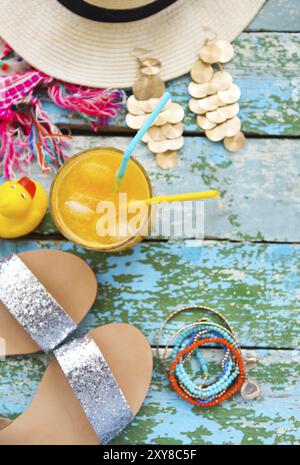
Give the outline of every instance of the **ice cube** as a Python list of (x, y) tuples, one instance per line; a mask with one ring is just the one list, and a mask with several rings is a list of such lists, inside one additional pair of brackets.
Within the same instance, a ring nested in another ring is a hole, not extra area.
[(69, 215), (74, 219), (81, 222), (85, 222), (90, 220), (94, 213), (92, 209), (85, 205), (77, 201), (74, 200), (70, 200), (65, 202), (65, 206)]

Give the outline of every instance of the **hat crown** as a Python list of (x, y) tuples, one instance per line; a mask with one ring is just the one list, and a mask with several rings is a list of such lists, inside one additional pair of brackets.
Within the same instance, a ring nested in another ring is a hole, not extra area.
[(96, 7), (110, 9), (132, 9), (142, 7), (149, 4), (153, 3), (153, 0), (99, 0), (84, 0), (84, 2)]

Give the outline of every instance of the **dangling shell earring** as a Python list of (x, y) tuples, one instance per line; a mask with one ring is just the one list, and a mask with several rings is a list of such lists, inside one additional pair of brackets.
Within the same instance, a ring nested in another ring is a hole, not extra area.
[(241, 94), (240, 88), (234, 83), (231, 74), (223, 69), (222, 64), (229, 62), (234, 57), (234, 50), (232, 46), (229, 42), (222, 40), (217, 40), (217, 36), (213, 32), (213, 37), (206, 39), (199, 53), (199, 58), (193, 66), (191, 72), (192, 81), (189, 85), (189, 92), (192, 97), (189, 103), (190, 110), (197, 115), (197, 122), (200, 128), (204, 130), (207, 138), (212, 141), (217, 142), (223, 140), (225, 148), (229, 151), (236, 152), (242, 148), (245, 144), (246, 139), (241, 129), (241, 122), (238, 116), (239, 108), (238, 100)]
[[(126, 117), (126, 122), (129, 128), (136, 130), (140, 129), (149, 115), (153, 110), (164, 93), (165, 87), (165, 82), (160, 78), (161, 64), (158, 59), (150, 57), (141, 58), (136, 54), (147, 53), (149, 52), (141, 49), (135, 49), (135, 57), (137, 58), (139, 67), (138, 76), (132, 88), (133, 94), (127, 99), (127, 107), (128, 113)], [(177, 153), (184, 145), (184, 136), (183, 138), (184, 127), (182, 122), (184, 118), (184, 109), (177, 103), (170, 101), (159, 115), (152, 126), (143, 138), (143, 142), (147, 144), (150, 151), (155, 154), (157, 164), (164, 169), (169, 169), (175, 166), (178, 162)]]

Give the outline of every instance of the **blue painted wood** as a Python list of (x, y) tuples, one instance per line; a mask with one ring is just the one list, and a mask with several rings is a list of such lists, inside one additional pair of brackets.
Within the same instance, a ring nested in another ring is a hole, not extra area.
[(268, 0), (254, 19), (247, 27), (247, 31), (281, 31), (292, 32), (290, 31), (299, 32), (300, 30), (300, 4), (299, 0)]
[[(224, 242), (143, 243), (131, 251), (115, 256), (93, 254), (65, 242), (47, 240), (35, 241), (0, 241), (0, 255), (35, 248), (59, 248), (76, 253), (87, 259), (96, 271), (100, 288), (96, 303), (81, 327), (81, 332), (110, 321), (128, 321), (142, 328), (153, 344), (157, 327), (163, 317), (181, 303), (205, 302), (218, 308), (230, 319), (242, 344), (270, 348), (246, 352), (260, 357), (260, 362), (251, 373), (261, 383), (262, 399), (247, 403), (237, 396), (219, 407), (205, 411), (193, 408), (171, 392), (157, 363), (151, 387), (144, 406), (135, 420), (114, 443), (123, 444), (300, 444), (300, 417), (299, 350), (293, 349), (299, 346), (299, 244), (239, 244)], [(221, 188), (223, 197), (218, 210), (214, 206), (206, 212), (206, 234), (214, 237), (244, 240), (299, 241), (299, 185), (298, 140), (253, 140), (240, 155), (228, 156), (218, 145), (196, 138), (187, 142), (179, 167), (167, 173), (158, 170), (145, 148), (138, 153), (151, 175), (158, 194), (197, 185)], [(299, 136), (299, 34), (282, 34), (246, 33), (236, 40), (236, 58), (228, 67), (242, 89), (241, 114), (244, 130), (252, 134)], [(9, 357), (7, 361), (0, 361), (0, 416), (16, 417), (27, 408), (37, 389), (49, 358), (42, 354), (26, 357)], [(269, 0), (249, 27), (247, 31), (299, 31), (300, 19), (299, 0)], [(55, 121), (70, 128), (86, 126), (83, 120), (50, 105), (49, 109)], [(187, 108), (187, 76), (168, 84), (176, 100)], [(186, 112), (186, 132), (199, 131), (191, 114)], [(122, 114), (115, 124), (118, 131), (125, 130)], [(74, 149), (91, 143), (88, 139), (74, 142)], [(114, 139), (122, 148), (126, 139)], [(209, 351), (212, 359), (218, 358), (216, 351)], [(270, 347), (284, 348), (289, 350), (275, 350)], [(98, 139), (98, 143), (110, 141)]]
[[(162, 444), (166, 445), (181, 444), (300, 444), (300, 385), (299, 381), (300, 353), (295, 351), (256, 350), (244, 352), (244, 356), (258, 356), (260, 363), (248, 372), (260, 383), (262, 394), (259, 400), (245, 401), (238, 394), (220, 406), (206, 410), (193, 407), (182, 400), (170, 389), (158, 363), (156, 363), (150, 390), (144, 405), (132, 423), (113, 443), (117, 445), (130, 444)], [(37, 390), (48, 360), (45, 356), (36, 355), (31, 357), (11, 357), (5, 362), (0, 362), (0, 415), (14, 418), (22, 413), (29, 405)], [(218, 351), (205, 351), (205, 357), (211, 361), (220, 359)]]
[[(197, 230), (188, 226), (193, 226), (196, 215), (195, 205), (184, 203), (186, 223), (183, 230), (181, 215), (177, 214), (174, 223), (177, 237), (198, 237), (215, 238), (241, 240), (258, 240), (294, 242), (299, 240), (300, 220), (299, 212), (300, 208), (299, 183), (300, 167), (299, 144), (297, 140), (249, 139), (246, 146), (240, 153), (232, 155), (225, 150), (222, 144), (215, 144), (202, 137), (186, 137), (184, 147), (179, 154), (179, 165), (169, 171), (165, 171), (158, 167), (153, 156), (143, 143), (137, 148), (135, 156), (144, 166), (153, 184), (154, 193), (158, 195), (174, 194), (211, 189), (219, 189), (222, 199), (207, 201), (203, 204), (198, 202), (197, 216), (200, 220)], [(70, 151), (71, 155), (88, 148), (101, 145), (114, 146), (123, 150), (129, 142), (130, 138), (118, 137), (74, 137)], [(40, 169), (34, 165), (30, 171), (48, 190), (52, 177), (40, 176)], [(168, 237), (168, 217), (165, 213), (162, 223), (161, 236)], [(48, 223), (38, 230), (47, 233), (54, 230)], [(182, 206), (173, 205), (172, 209), (178, 213)], [(204, 210), (204, 222), (202, 214), (202, 206)]]
[[(246, 346), (280, 348), (285, 347), (294, 348), (299, 345), (300, 329), (299, 313), (300, 263), (300, 246), (284, 244), (248, 244), (206, 241), (203, 243), (199, 241), (143, 243), (128, 252), (113, 255), (92, 253), (67, 242), (44, 240), (42, 241), (2, 241), (0, 251), (2, 257), (14, 252), (43, 248), (65, 250), (80, 256), (88, 262), (97, 275), (99, 286), (97, 299), (91, 311), (80, 327), (80, 335), (92, 328), (114, 321), (121, 321), (136, 325), (143, 331), (151, 343), (155, 344), (157, 331), (166, 316), (180, 306), (199, 304), (205, 304), (220, 310), (231, 322), (242, 345)], [(162, 343), (166, 343), (170, 335), (185, 322), (193, 321), (199, 316), (195, 314), (180, 318), (170, 325), (162, 339)]]

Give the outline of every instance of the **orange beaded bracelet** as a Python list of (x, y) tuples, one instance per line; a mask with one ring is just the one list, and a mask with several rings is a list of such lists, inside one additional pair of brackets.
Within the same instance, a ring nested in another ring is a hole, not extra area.
[[(174, 390), (185, 400), (194, 405), (206, 408), (207, 407), (211, 407), (219, 404), (233, 395), (241, 388), (244, 382), (245, 378), (245, 369), (243, 359), (239, 351), (231, 344), (223, 338), (206, 338), (196, 342), (188, 346), (179, 352), (175, 359), (172, 363), (170, 368), (169, 377), (170, 382)], [(239, 367), (239, 375), (236, 383), (227, 391), (224, 394), (210, 402), (203, 403), (194, 399), (185, 392), (182, 389), (178, 383), (176, 378), (174, 374), (176, 367), (182, 358), (186, 355), (190, 354), (196, 349), (208, 343), (212, 343), (219, 344), (225, 347), (230, 350), (233, 355), (236, 359)]]
[[(157, 334), (157, 353), (163, 368), (173, 389), (185, 400), (193, 405), (205, 408), (220, 404), (240, 390), (242, 397), (247, 400), (256, 399), (260, 394), (260, 388), (255, 380), (249, 380), (245, 368), (241, 347), (228, 320), (218, 311), (209, 307), (201, 305), (183, 307), (171, 313), (162, 324)], [(199, 347), (211, 343), (221, 345), (224, 350), (224, 356), (221, 365), (222, 373), (217, 381), (207, 382), (208, 376), (208, 367)], [(195, 312), (206, 314), (196, 321), (184, 325), (170, 337), (161, 355), (160, 338), (166, 325), (173, 319), (184, 312), (188, 313)], [(201, 386), (195, 384), (190, 378), (184, 367), (185, 363), (189, 360), (194, 353), (199, 362), (203, 380)], [(166, 365), (167, 357), (172, 357), (171, 367)], [(175, 346), (171, 352), (171, 345)]]

